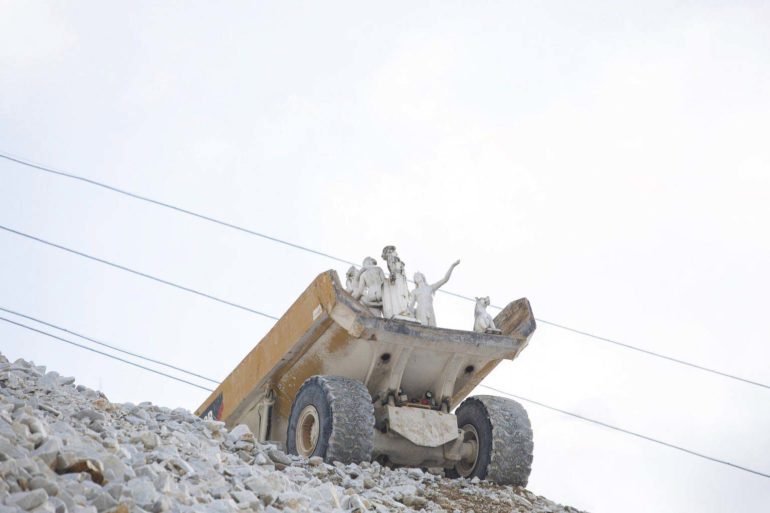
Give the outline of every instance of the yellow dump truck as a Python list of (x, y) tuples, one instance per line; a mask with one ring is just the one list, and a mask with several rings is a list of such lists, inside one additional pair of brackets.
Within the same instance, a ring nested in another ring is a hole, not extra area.
[(321, 273), (196, 412), (200, 416), (222, 420), (229, 426), (246, 423), (260, 440), (282, 444), (292, 454), (348, 463), (375, 460), (385, 464), (401, 466), (442, 467), (448, 476), (486, 479), (502, 484), (526, 485), (531, 468), (533, 444), (530, 423), (526, 412), (518, 402), (494, 396), (467, 396), (502, 359), (514, 359), (525, 348), (536, 326), (529, 302), (524, 298), (510, 303), (494, 320), (501, 334), (481, 333), (425, 326), (415, 322), (383, 318), (375, 314), (344, 290), (335, 271)]

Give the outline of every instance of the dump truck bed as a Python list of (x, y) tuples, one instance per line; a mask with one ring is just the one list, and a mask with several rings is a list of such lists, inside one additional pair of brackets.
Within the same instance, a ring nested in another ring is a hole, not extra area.
[(263, 439), (284, 441), (291, 406), (300, 386), (312, 375), (333, 375), (353, 378), (365, 384), (374, 401), (387, 398), (388, 393), (401, 391), (409, 397), (423, 397), (428, 390), (437, 402), (445, 402), (451, 409), (465, 398), (501, 360), (515, 358), (526, 345), (536, 326), (528, 301), (524, 298), (510, 303), (494, 320), (502, 335), (424, 326), (415, 322), (385, 319), (375, 315), (342, 288), (336, 272), (332, 270), (319, 275), (267, 334), (216, 389), (195, 413), (202, 416), (210, 415), (230, 426), (245, 423)]

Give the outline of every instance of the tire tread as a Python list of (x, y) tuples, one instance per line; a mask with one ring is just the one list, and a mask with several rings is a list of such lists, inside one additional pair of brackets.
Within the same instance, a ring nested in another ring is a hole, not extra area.
[(305, 381), (298, 392), (298, 397), (304, 387), (318, 387), (323, 391), (330, 409), (332, 425), (324, 460), (329, 463), (336, 461), (344, 463), (359, 463), (363, 461), (370, 461), (373, 449), (374, 412), (370, 394), (362, 382), (354, 379), (337, 376), (313, 376)]

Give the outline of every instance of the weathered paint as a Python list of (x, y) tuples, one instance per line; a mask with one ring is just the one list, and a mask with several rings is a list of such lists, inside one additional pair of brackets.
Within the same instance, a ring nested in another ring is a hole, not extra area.
[(222, 418), (227, 422), (247, 409), (250, 396), (258, 396), (259, 389), (267, 384), (266, 379), (295, 360), (332, 322), (328, 316), (322, 315), (314, 321), (313, 312), (320, 304), (327, 313), (334, 305), (334, 297), (332, 281), (336, 279), (336, 274), (332, 271), (321, 274), (295, 302), (277, 322), (264, 338), (254, 347), (232, 372), (212, 393), (196, 412), (199, 416), (220, 393), (223, 397)]

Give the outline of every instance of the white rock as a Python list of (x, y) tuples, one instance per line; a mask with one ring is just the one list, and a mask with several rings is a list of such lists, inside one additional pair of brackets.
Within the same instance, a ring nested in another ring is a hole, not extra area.
[(171, 458), (165, 461), (164, 464), (167, 468), (178, 475), (185, 476), (194, 475), (195, 471), (191, 465), (184, 460), (180, 458), (176, 458)]
[(407, 469), (407, 475), (412, 478), (418, 480), (422, 479), (425, 475), (420, 468), (411, 468)]
[(96, 498), (91, 501), (91, 505), (95, 507), (98, 512), (102, 512), (117, 506), (118, 502), (107, 492), (102, 492), (97, 495)]
[(71, 513), (97, 513), (97, 511), (96, 507), (92, 506), (80, 506), (82, 507), (77, 507), (73, 509)]
[(153, 513), (162, 513), (171, 509), (173, 505), (170, 498), (163, 496), (161, 496), (152, 506), (150, 509)]
[(244, 491), (235, 491), (231, 494), (234, 499), (241, 505), (245, 507), (257, 507), (260, 500), (254, 492), (249, 490)]
[(158, 494), (152, 481), (147, 477), (138, 477), (129, 481), (125, 486), (126, 491), (140, 507), (151, 506), (158, 498)]
[(283, 451), (275, 450), (268, 450), (268, 456), (273, 462), (285, 465), (291, 465), (292, 461)]
[(232, 429), (228, 434), (228, 439), (232, 441), (245, 440), (254, 441), (254, 436), (250, 429), (247, 425), (243, 424), (239, 424)]
[(39, 489), (27, 492), (19, 492), (10, 494), (9, 496), (5, 498), (4, 503), (9, 506), (15, 506), (28, 511), (36, 508), (47, 502), (48, 498), (47, 492), (43, 489)]
[(45, 422), (38, 418), (30, 415), (24, 414), (17, 419), (19, 423), (26, 425), (29, 429), (31, 434), (41, 434), (45, 439), (48, 435), (48, 430), (46, 426)]
[(233, 513), (237, 510), (237, 506), (233, 500), (229, 499), (221, 499), (219, 500), (214, 500), (209, 504), (205, 506), (205, 511), (212, 513)]
[(324, 483), (318, 486), (313, 486), (307, 485), (302, 488), (301, 492), (308, 497), (313, 504), (326, 505), (332, 508), (341, 508), (340, 493), (338, 493), (337, 489), (332, 483)]
[(272, 462), (265, 454), (260, 452), (255, 455), (254, 462), (255, 465), (265, 465), (272, 464)]
[(48, 501), (48, 505), (52, 508), (54, 513), (68, 513), (68, 507), (64, 501), (58, 497), (54, 496), (53, 497), (49, 497)]
[(31, 478), (28, 483), (30, 490), (40, 489), (44, 489), (49, 496), (53, 496), (59, 494), (59, 488), (58, 484), (54, 481), (46, 478), (42, 476), (38, 475)]
[(403, 485), (392, 486), (387, 489), (388, 493), (397, 500), (401, 500), (403, 497), (417, 494), (417, 488), (412, 484), (401, 484)]
[(56, 465), (57, 457), (62, 447), (62, 444), (60, 438), (56, 436), (51, 436), (36, 449), (33, 451), (32, 455), (38, 458), (49, 467), (52, 468)]
[(132, 437), (131, 441), (136, 443), (140, 442), (144, 445), (145, 449), (151, 450), (157, 448), (160, 443), (160, 438), (157, 434), (147, 431), (145, 431), (133, 437)]

